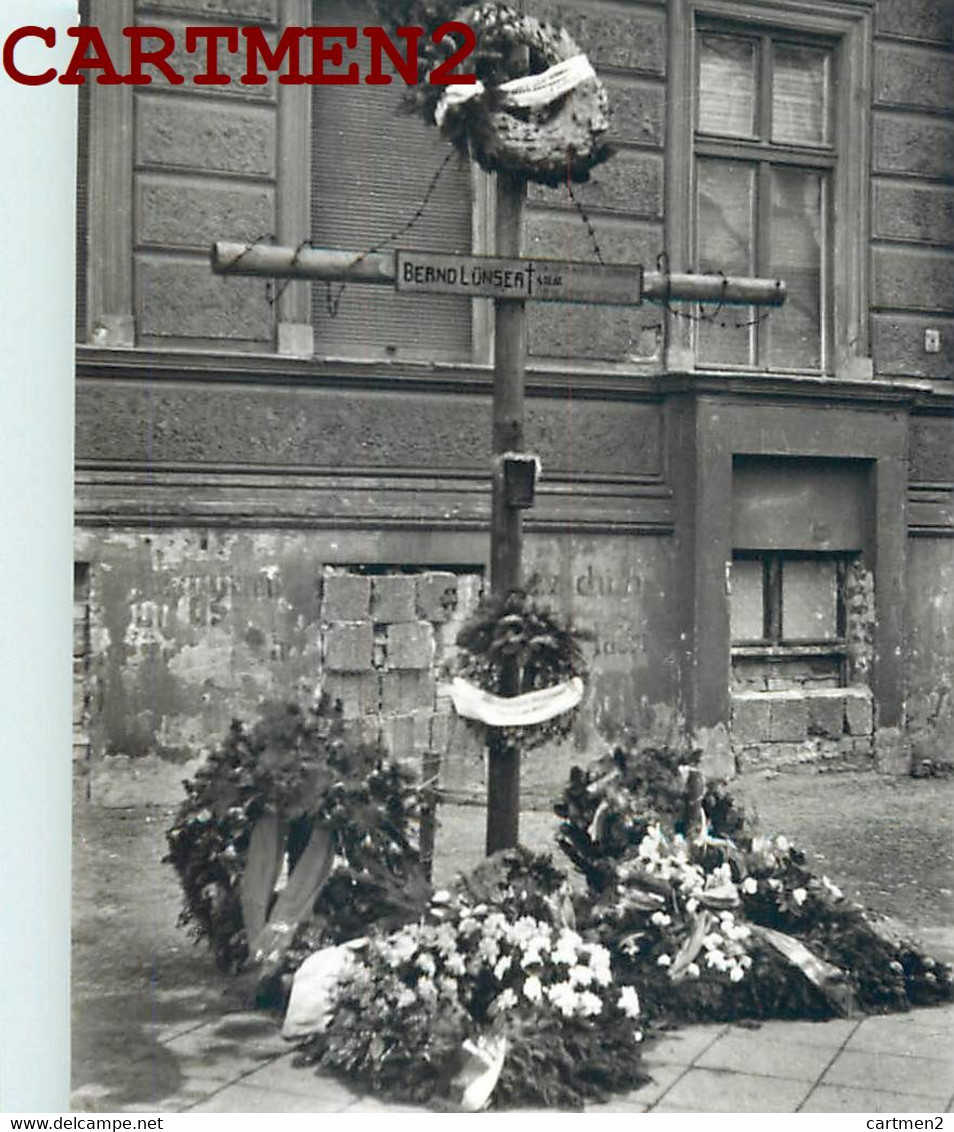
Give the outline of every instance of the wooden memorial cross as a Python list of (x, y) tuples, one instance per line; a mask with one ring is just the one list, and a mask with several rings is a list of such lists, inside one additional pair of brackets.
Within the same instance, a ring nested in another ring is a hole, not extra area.
[[(527, 182), (519, 177), (497, 173), (496, 257), (405, 251), (361, 253), (350, 251), (217, 241), (211, 250), (212, 267), (218, 274), (389, 285), (402, 292), (493, 298), (495, 306), (492, 511), (490, 560), (492, 593), (502, 596), (521, 586), (522, 512), (528, 505), (528, 498), (515, 499), (505, 482), (503, 456), (523, 453), (524, 383), (526, 352), (526, 301), (538, 301), (638, 305), (643, 299), (696, 301), (720, 304), (778, 306), (785, 300), (785, 285), (779, 280), (711, 275), (644, 272), (641, 266), (541, 259), (519, 256)], [(487, 854), (518, 844), (519, 806), (519, 751), (508, 744), (499, 729), (490, 729), (486, 848)], [(519, 691), (516, 671), (504, 674), (504, 694), (515, 695)]]

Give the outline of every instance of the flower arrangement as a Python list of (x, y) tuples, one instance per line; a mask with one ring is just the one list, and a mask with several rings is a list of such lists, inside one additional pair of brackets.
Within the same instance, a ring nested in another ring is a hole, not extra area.
[[(457, 635), (457, 672), (487, 692), (503, 695), (508, 672), (514, 672), (519, 693), (550, 688), (573, 677), (585, 679), (587, 670), (581, 647), (586, 635), (520, 590), (504, 596), (492, 595), (485, 597)], [(576, 716), (575, 708), (536, 725), (502, 728), (511, 744), (528, 751), (549, 741), (564, 739), (571, 732)], [(467, 725), (483, 729), (484, 725), (468, 719)]]
[(903, 1009), (954, 998), (950, 970), (921, 953), (916, 945), (851, 903), (827, 877), (817, 878), (808, 870), (804, 854), (782, 837), (773, 840), (753, 834), (724, 786), (708, 786), (692, 763), (681, 763), (678, 752), (618, 750), (586, 771), (575, 770), (556, 812), (564, 818), (558, 841), (586, 878), (591, 901), (585, 913), (600, 939), (612, 952), (622, 977), (640, 988), (647, 1016), (683, 1019), (732, 1019), (742, 1017), (829, 1017), (857, 1006), (867, 1010)]
[[(381, 748), (354, 740), (345, 727), (339, 707), (324, 700), (319, 705), (269, 704), (251, 728), (237, 721), (191, 781), (184, 782), (186, 796), (167, 835), (169, 861), (178, 872), (185, 898), (180, 921), (206, 940), (221, 968), (236, 971), (251, 960), (263, 962), (265, 975), (282, 979), (319, 943), (350, 937), (357, 927), (379, 922), (392, 926), (417, 917), (430, 892), (410, 830), (419, 799), (408, 773), (387, 758)], [(267, 954), (250, 956), (251, 936), (258, 939)]]
[[(617, 984), (608, 949), (585, 938), (562, 918), (570, 907), (565, 877), (546, 859), (518, 850), (495, 856), (453, 892), (437, 894), (428, 917), (390, 934), (374, 936), (339, 981), (328, 1027), (304, 1045), (302, 1061), (358, 1077), (373, 1091), (419, 1102), (449, 1095), (468, 1046), (489, 1036), (506, 1045), (507, 1054), (493, 1095), (495, 1103), (541, 1103), (549, 1106), (578, 1107), (587, 1099), (646, 1080), (640, 1066), (639, 996), (633, 987)], [(497, 903), (472, 902), (473, 893), (480, 889), (499, 895)]]

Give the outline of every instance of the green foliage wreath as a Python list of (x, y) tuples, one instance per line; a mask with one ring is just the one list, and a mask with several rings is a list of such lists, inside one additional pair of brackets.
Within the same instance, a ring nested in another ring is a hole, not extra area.
[[(574, 627), (569, 620), (553, 612), (522, 591), (513, 591), (505, 597), (492, 595), (484, 598), (457, 635), (457, 673), (487, 691), (499, 695), (505, 694), (506, 672), (515, 667), (520, 694), (548, 688), (575, 677), (586, 680), (587, 668), (581, 645), (589, 636)], [(578, 708), (544, 722), (524, 727), (503, 728), (512, 745), (529, 750), (551, 741), (563, 740), (571, 733)], [(468, 724), (482, 729), (484, 725), (467, 719)]]
[[(471, 157), (488, 172), (506, 172), (551, 186), (589, 179), (591, 169), (613, 154), (604, 137), (609, 127), (607, 92), (595, 74), (549, 105), (531, 111), (508, 107), (497, 89), (503, 82), (540, 73), (582, 52), (568, 33), (500, 3), (479, 3), (461, 7), (456, 0), (378, 0), (377, 7), (382, 20), (393, 30), (402, 26), (420, 26), (426, 30), (419, 43), (418, 83), (408, 90), (407, 105), (431, 123), (440, 122), (441, 131), (464, 156)], [(447, 87), (428, 83), (429, 72), (449, 59), (459, 44), (450, 39), (434, 44), (430, 32), (449, 20), (464, 23), (476, 33), (476, 48), (468, 55), (463, 71), (474, 74), (487, 90), (448, 113), (441, 123), (436, 111)]]
[(274, 883), (284, 858), (290, 886), (301, 863), (305, 873), (321, 837), (328, 848), (312, 869), (311, 889), (299, 883), (301, 910), (291, 938), (283, 939), (265, 966), (266, 975), (279, 977), (293, 970), (304, 956), (320, 944), (346, 939), (374, 922), (390, 928), (418, 916), (430, 891), (410, 830), (419, 801), (408, 772), (387, 759), (382, 748), (357, 741), (348, 734), (339, 709), (324, 702), (307, 710), (296, 704), (269, 704), (251, 728), (235, 720), (224, 740), (185, 787), (186, 796), (167, 835), (169, 850), (165, 860), (177, 870), (185, 898), (179, 922), (207, 941), (220, 968), (237, 972), (249, 959), (249, 935), (243, 912), (243, 894), (248, 905), (250, 847), (258, 830), (273, 826), (272, 855), (261, 869), (258, 899), (263, 924), (281, 900)]

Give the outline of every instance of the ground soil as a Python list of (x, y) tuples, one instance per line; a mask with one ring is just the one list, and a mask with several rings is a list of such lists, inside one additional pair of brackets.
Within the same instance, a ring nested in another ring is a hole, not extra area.
[[(74, 811), (73, 900), (73, 1081), (102, 1112), (176, 1089), (177, 1065), (156, 1039), (170, 1028), (214, 1016), (233, 1003), (230, 981), (215, 970), (204, 948), (176, 926), (180, 897), (175, 875), (161, 860), (172, 811), (166, 808), (107, 809), (78, 800)], [(757, 812), (765, 832), (784, 833), (808, 852), (813, 866), (871, 909), (891, 914), (917, 929), (949, 959), (954, 915), (954, 780), (887, 778), (868, 773), (747, 777), (737, 783), (738, 794)], [(485, 813), (481, 807), (444, 807), (438, 834), (434, 881), (443, 885), (460, 869), (476, 864), (483, 855)], [(551, 848), (557, 820), (546, 812), (528, 812), (521, 819), (521, 840), (534, 848)]]

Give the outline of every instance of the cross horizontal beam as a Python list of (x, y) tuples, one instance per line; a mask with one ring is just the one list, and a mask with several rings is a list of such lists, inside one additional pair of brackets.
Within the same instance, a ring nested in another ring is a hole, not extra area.
[[(260, 243), (248, 244), (232, 241), (216, 241), (211, 248), (211, 266), (217, 274), (390, 285), (397, 285), (397, 252), (359, 252), (306, 246), (299, 248)], [(734, 305), (780, 306), (786, 299), (785, 283), (776, 279), (703, 274), (643, 272), (641, 297), (655, 300), (693, 301)], [(510, 262), (532, 264), (540, 272), (546, 271), (548, 264), (561, 265), (563, 261), (528, 259)], [(634, 305), (640, 301), (638, 286), (632, 298), (620, 299), (621, 304)], [(605, 267), (606, 275), (626, 269), (627, 265), (611, 264)], [(601, 265), (587, 264), (592, 273), (598, 273)]]

